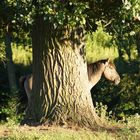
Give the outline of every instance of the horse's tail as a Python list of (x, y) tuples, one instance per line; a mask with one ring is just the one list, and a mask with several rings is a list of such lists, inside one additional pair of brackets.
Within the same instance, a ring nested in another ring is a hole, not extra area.
[(27, 107), (28, 102), (28, 98), (24, 87), (24, 83), (27, 77), (28, 76), (21, 76), (19, 80), (19, 88), (20, 86), (19, 90), (18, 99), (17, 109), (16, 113), (19, 114), (24, 112)]

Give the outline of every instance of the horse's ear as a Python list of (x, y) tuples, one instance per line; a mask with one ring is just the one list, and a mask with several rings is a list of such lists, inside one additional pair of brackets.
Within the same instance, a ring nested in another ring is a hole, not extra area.
[(108, 59), (106, 59), (105, 65), (106, 67), (109, 63), (110, 61), (109, 57)]
[(109, 59), (108, 57), (107, 62), (110, 62), (110, 58)]

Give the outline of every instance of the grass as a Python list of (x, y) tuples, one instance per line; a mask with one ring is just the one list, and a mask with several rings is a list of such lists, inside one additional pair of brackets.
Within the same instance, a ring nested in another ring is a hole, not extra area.
[[(96, 112), (101, 118), (104, 122), (108, 120), (108, 126), (118, 126), (122, 129), (118, 130), (108, 130), (97, 128), (96, 130), (92, 131), (87, 129), (76, 127), (76, 126), (71, 128), (64, 126), (66, 127), (54, 126), (39, 126), (33, 127), (25, 125), (21, 127), (18, 123), (18, 119), (16, 115), (14, 113), (14, 109), (11, 104), (10, 105), (12, 108), (10, 113), (9, 111), (9, 116), (7, 120), (7, 123), (4, 123), (4, 122), (0, 124), (0, 140), (140, 140), (140, 116), (139, 114), (133, 115), (134, 116), (124, 118), (122, 121), (116, 122), (115, 120), (108, 118), (112, 116), (108, 116), (106, 111), (107, 107), (101, 104), (97, 104)], [(13, 103), (14, 105), (14, 100)]]
[(135, 115), (126, 119), (124, 124), (124, 122), (118, 122), (116, 123), (122, 126), (123, 126), (121, 130), (118, 131), (116, 130), (113, 131), (101, 130), (100, 129), (93, 131), (81, 128), (70, 128), (54, 126), (43, 126), (31, 127), (24, 125), (26, 126), (21, 126), (13, 124), (7, 123), (2, 125), (1, 123), (0, 128), (0, 140), (140, 140), (140, 117), (139, 115)]
[(86, 36), (86, 46), (85, 50), (86, 54), (86, 59), (88, 63), (92, 63), (97, 61), (109, 58), (114, 60), (116, 58), (119, 56), (118, 52), (118, 48), (113, 38), (113, 36), (112, 36), (106, 32), (105, 32), (103, 27), (102, 26), (100, 22), (98, 23), (98, 27), (96, 31), (91, 33)]
[(67, 129), (59, 127), (51, 127), (47, 128), (43, 127), (33, 127), (23, 126), (21, 127), (17, 126), (13, 128), (11, 127), (1, 127), (2, 131), (0, 131), (2, 134), (3, 135), (1, 139), (18, 140), (35, 140), (33, 139), (42, 140), (79, 140), (88, 139), (86, 140), (96, 139), (97, 137), (93, 132), (80, 129), (78, 130), (71, 129)]
[(22, 46), (16, 46), (16, 44), (12, 44), (13, 60), (15, 64), (24, 64), (26, 66), (31, 64), (32, 62), (32, 48), (29, 46), (24, 47)]
[(1, 139), (4, 140), (35, 140), (33, 139), (40, 140), (93, 140), (95, 139), (100, 140), (101, 138), (108, 139), (112, 140), (113, 136), (110, 135), (113, 135), (106, 132), (107, 131), (101, 132), (92, 132), (89, 130), (80, 129), (78, 130), (73, 129), (69, 129), (58, 127), (43, 128), (35, 127), (21, 126), (23, 127), (17, 126), (13, 127), (15, 128), (11, 127), (1, 127), (0, 133), (2, 134)]

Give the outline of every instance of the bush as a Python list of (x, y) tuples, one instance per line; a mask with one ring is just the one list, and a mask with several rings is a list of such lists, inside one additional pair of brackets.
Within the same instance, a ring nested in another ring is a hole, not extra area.
[(3, 101), (5, 102), (1, 102), (0, 107), (1, 105), (0, 112), (0, 121), (3, 122), (7, 122), (11, 124), (16, 124), (20, 122), (22, 118), (23, 114), (18, 115), (16, 114), (17, 102), (18, 100), (16, 95), (10, 95), (7, 93), (2, 93), (1, 96), (1, 98), (3, 94)]
[[(112, 111), (112, 112), (117, 119), (121, 119), (128, 116), (133, 115), (137, 113), (139, 114), (140, 112), (140, 83), (139, 85), (140, 77), (140, 73), (136, 73), (138, 74), (123, 74), (121, 77), (121, 83), (117, 86), (112, 85), (110, 82), (103, 79), (93, 88), (91, 92), (93, 100), (94, 101), (99, 102), (97, 103), (101, 102), (104, 104), (102, 105), (107, 105), (108, 109), (107, 110), (108, 112)], [(96, 106), (95, 102), (94, 103)]]

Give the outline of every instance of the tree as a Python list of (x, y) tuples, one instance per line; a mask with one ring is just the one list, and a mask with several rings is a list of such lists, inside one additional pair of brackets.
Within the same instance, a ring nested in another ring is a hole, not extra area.
[[(115, 14), (111, 14), (110, 17), (112, 18), (112, 22), (107, 26), (107, 30), (112, 34), (113, 34), (114, 38), (115, 39), (118, 46), (119, 58), (123, 59), (124, 55), (128, 54), (127, 55), (130, 62), (131, 60), (131, 51), (134, 45), (136, 45), (136, 41), (138, 46), (139, 46), (138, 39), (139, 25), (139, 21), (140, 5), (140, 1), (138, 0), (126, 0), (121, 2), (123, 3), (117, 9), (117, 6), (113, 13)], [(137, 47), (137, 50), (139, 54), (139, 47)], [(111, 16), (112, 15), (114, 16)]]
[[(74, 123), (91, 128), (95, 127), (95, 123), (101, 123), (95, 112), (90, 95), (90, 91), (89, 91), (87, 74), (86, 63), (84, 59), (84, 41), (85, 31), (95, 31), (97, 26), (95, 21), (100, 20), (110, 32), (117, 36), (122, 35), (118, 26), (120, 21), (122, 22), (122, 17), (120, 18), (119, 12), (123, 13), (122, 4), (123, 4), (121, 0), (108, 0), (102, 1), (94, 0), (90, 0), (86, 2), (82, 0), (61, 0), (57, 1), (53, 0), (48, 1), (32, 0), (28, 0), (22, 1), (12, 0), (9, 5), (15, 10), (14, 14), (8, 13), (9, 15), (4, 17), (16, 17), (9, 21), (14, 21), (19, 27), (24, 27), (28, 29), (28, 24), (33, 25), (32, 32), (33, 56), (33, 89), (31, 94), (32, 100), (29, 104), (25, 119), (27, 122), (31, 119), (35, 122), (43, 123), (48, 121), (49, 123), (56, 122), (57, 124)], [(9, 0), (5, 0), (4, 2), (9, 2)], [(9, 4), (5, 4), (4, 3), (5, 7)], [(115, 34), (117, 30), (117, 35)]]
[[(61, 1), (55, 2), (55, 1), (40, 3), (38, 1), (34, 1), (33, 5), (35, 9), (34, 20), (32, 32), (33, 58), (33, 87), (31, 95), (32, 100), (28, 103), (28, 108), (25, 119), (26, 123), (30, 123), (31, 121), (41, 123), (55, 123), (60, 125), (69, 124), (69, 125), (76, 124), (80, 126), (84, 126), (93, 129), (100, 120), (96, 114), (92, 102), (89, 85), (87, 73), (87, 67), (86, 63), (84, 59), (84, 46), (85, 38), (85, 32), (84, 30), (85, 18), (83, 13), (81, 17), (81, 12), (84, 12), (87, 7), (84, 2), (78, 3)], [(75, 12), (76, 16), (73, 16), (73, 12)], [(41, 7), (43, 3), (44, 7)]]
[[(112, 27), (111, 25), (117, 25), (117, 22), (113, 23), (114, 19), (119, 12), (122, 7), (122, 1), (113, 1), (107, 0), (103, 2), (96, 1), (96, 0), (87, 2), (83, 1), (71, 0), (67, 1), (63, 0), (57, 1), (43, 1), (33, 0), (30, 4), (32, 8), (33, 25), (32, 32), (33, 58), (33, 87), (31, 95), (33, 100), (29, 103), (25, 121), (33, 120), (33, 122), (37, 122), (42, 123), (47, 122), (52, 123), (63, 124), (72, 123), (91, 128), (95, 127), (95, 124), (99, 123), (99, 119), (96, 114), (93, 106), (88, 83), (87, 72), (86, 64), (84, 58), (84, 51), (83, 51), (85, 39), (85, 30), (96, 30), (96, 20), (101, 20), (105, 24), (107, 28)], [(94, 26), (90, 25), (94, 24)]]
[[(24, 3), (20, 1), (20, 2), (16, 0), (4, 0), (0, 2), (0, 34), (2, 37), (1, 43), (2, 42), (4, 42), (5, 54), (6, 58), (5, 59), (7, 67), (7, 70), (9, 82), (9, 87), (12, 93), (13, 92), (17, 91), (17, 87), (15, 71), (12, 55), (12, 43), (14, 42), (15, 38), (17, 38), (21, 35), (19, 34), (24, 34), (28, 32), (29, 32), (29, 24), (27, 24), (27, 22), (29, 11), (28, 12), (26, 8), (25, 10), (25, 3)], [(25, 39), (23, 35), (21, 40)], [(23, 16), (24, 14), (24, 18)], [(26, 6), (27, 8), (27, 5)], [(25, 43), (25, 40), (24, 41)]]
[(9, 85), (11, 92), (15, 92), (17, 89), (16, 79), (15, 74), (14, 63), (13, 65), (12, 54), (11, 44), (12, 42), (12, 33), (13, 27), (11, 26), (13, 26), (12, 22), (15, 16), (14, 17), (15, 12), (13, 8), (13, 7), (9, 1), (9, 3), (6, 1), (2, 1), (0, 6), (1, 10), (0, 13), (1, 13), (0, 18), (1, 16), (0, 20), (1, 26), (0, 28), (2, 29), (2, 34), (4, 39), (5, 47), (6, 60), (8, 76), (9, 81)]

